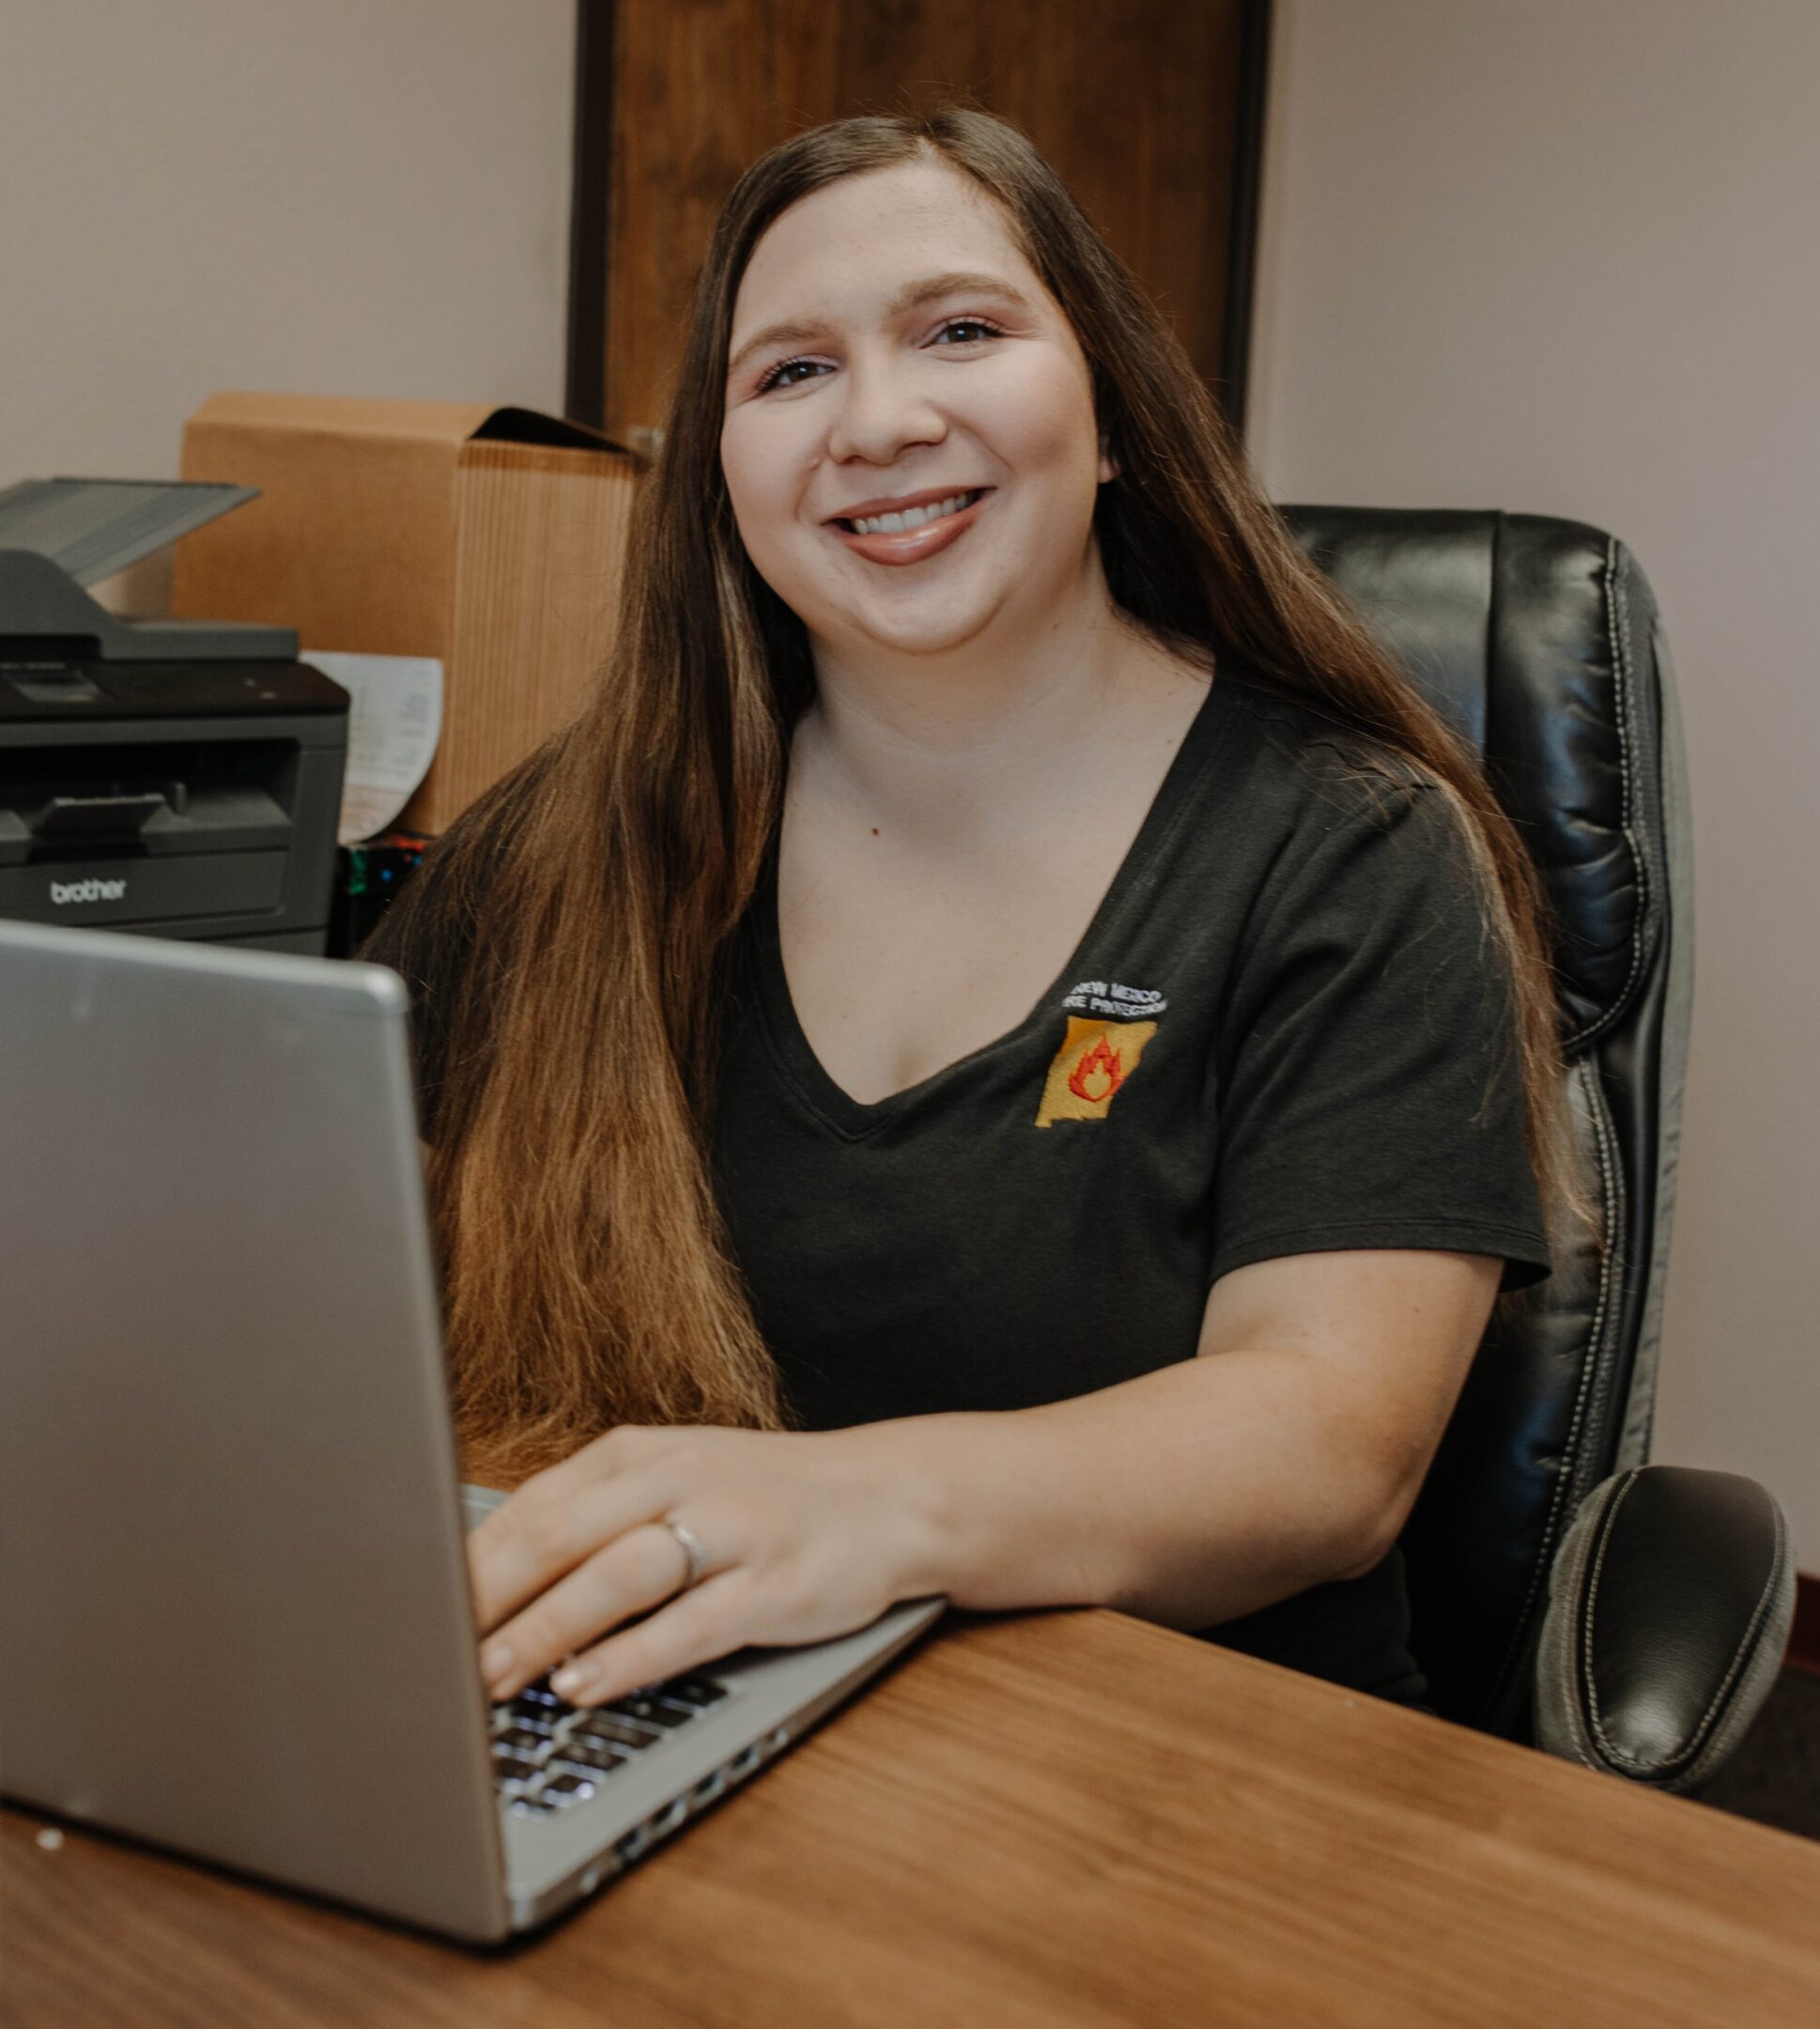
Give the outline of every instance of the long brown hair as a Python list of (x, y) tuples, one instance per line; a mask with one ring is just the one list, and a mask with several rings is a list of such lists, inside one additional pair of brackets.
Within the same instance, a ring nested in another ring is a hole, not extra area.
[(813, 668), (805, 629), (752, 568), (737, 535), (717, 452), (735, 291), (759, 238), (788, 206), (832, 182), (928, 154), (990, 193), (1080, 342), (1118, 477), (1101, 488), (1095, 526), (1109, 591), (1126, 616), (1160, 639), (1214, 657), (1227, 649), (1278, 688), (1441, 785), (1460, 816), (1496, 935), (1511, 960), (1531, 1156), (1550, 1206), (1583, 1217), (1563, 1116), (1554, 1000), (1536, 874), (1470, 751), (1365, 632), (1262, 496), (1235, 438), (1173, 336), (1034, 147), (1011, 126), (976, 110), (930, 116), (850, 118), (797, 134), (748, 170), (724, 207), (700, 279), (668, 423), (634, 520), (620, 636), (593, 702), (577, 723), (484, 798), (453, 829), (402, 903), (401, 934), (432, 893), (468, 928), (473, 958), (445, 1011), (447, 1040), (430, 1170), (457, 1407), (470, 1471), (507, 1479), (548, 1463), (619, 1420), (784, 1424), (778, 1378), (730, 1258), (710, 1180), (706, 1132), (721, 965), (776, 835), (789, 728), (813, 694)]

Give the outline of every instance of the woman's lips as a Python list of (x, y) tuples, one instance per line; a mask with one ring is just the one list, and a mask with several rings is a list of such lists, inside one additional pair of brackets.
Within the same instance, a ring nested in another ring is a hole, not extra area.
[(902, 565), (918, 563), (950, 546), (970, 528), (992, 495), (990, 488), (981, 490), (970, 505), (905, 532), (859, 534), (842, 528), (838, 520), (825, 524), (842, 545), (868, 561), (888, 565)]

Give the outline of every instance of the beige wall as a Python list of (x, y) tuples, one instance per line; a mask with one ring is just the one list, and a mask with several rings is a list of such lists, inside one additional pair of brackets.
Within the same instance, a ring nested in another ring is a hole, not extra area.
[(575, 0), (0, 0), (0, 484), (52, 474), (175, 477), (183, 419), (209, 391), (224, 387), (507, 401), (560, 410), (563, 390)]
[(1278, 500), (1501, 508), (1559, 514), (1612, 528), (1632, 548), (1659, 595), (1684, 700), (1696, 829), (1698, 979), (1682, 1187), (1669, 1289), (1656, 1457), (1758, 1476), (1788, 1509), (1804, 1569), (1820, 1572), (1820, 1355), (1809, 1281), (1820, 1264), (1820, 692), (1814, 595), (1820, 583), (1820, 8), (1811, 0), (1277, 0), (1252, 434), (1267, 487)]

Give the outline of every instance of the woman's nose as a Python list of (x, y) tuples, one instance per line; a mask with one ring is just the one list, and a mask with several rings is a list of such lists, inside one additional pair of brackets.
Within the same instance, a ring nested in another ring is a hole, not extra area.
[(918, 375), (896, 365), (852, 362), (843, 379), (839, 408), (831, 425), (828, 452), (835, 460), (857, 459), (871, 464), (887, 465), (913, 445), (939, 442), (946, 434), (946, 421), (920, 385)]

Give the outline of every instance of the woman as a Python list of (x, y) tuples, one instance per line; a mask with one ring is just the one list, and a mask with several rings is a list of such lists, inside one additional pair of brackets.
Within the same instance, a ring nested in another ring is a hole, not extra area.
[(1105, 1603), (1399, 1699), (1421, 1696), (1396, 1541), (1496, 1298), (1548, 1273), (1545, 1202), (1573, 1216), (1535, 877), (1469, 757), (1295, 550), (1173, 341), (1037, 153), (1004, 123), (960, 112), (825, 126), (762, 159), (729, 199), (704, 269), (662, 452), (643, 488), (619, 646), (584, 718), (463, 817), (371, 948), (411, 979), (456, 1404), (470, 1475), (524, 1484), (472, 1540), (486, 1681), (504, 1697), (550, 1667), (564, 1696), (595, 1703), (752, 1644), (830, 1638), (928, 1594), (977, 1610)]

